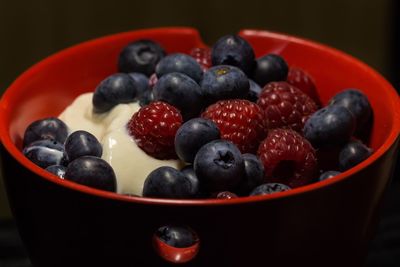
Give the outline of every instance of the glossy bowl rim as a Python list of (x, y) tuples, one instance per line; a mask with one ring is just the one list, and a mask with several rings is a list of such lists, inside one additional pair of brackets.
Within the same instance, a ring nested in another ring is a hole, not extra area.
[(391, 131), (387, 139), (369, 158), (356, 166), (330, 179), (303, 186), (284, 192), (268, 195), (240, 197), (235, 199), (167, 199), (130, 196), (105, 191), (93, 188), (62, 179), (42, 169), (27, 159), (12, 141), (5, 123), (5, 113), (8, 107), (8, 100), (24, 82), (28, 77), (39, 71), (41, 67), (47, 64), (76, 51), (86, 46), (91, 46), (95, 45), (99, 42), (109, 42), (122, 36), (134, 33), (157, 31), (186, 32), (192, 35), (200, 46), (204, 45), (197, 30), (193, 28), (185, 27), (166, 27), (164, 28), (154, 28), (130, 31), (109, 35), (83, 42), (62, 50), (38, 62), (21, 74), (7, 89), (4, 93), (0, 101), (0, 139), (3, 145), (10, 155), (26, 168), (30, 171), (44, 179), (70, 189), (95, 196), (121, 201), (132, 202), (139, 204), (158, 205), (194, 206), (221, 205), (228, 205), (243, 204), (255, 202), (286, 198), (295, 196), (324, 188), (328, 186), (351, 178), (351, 176), (372, 164), (386, 153), (396, 141), (399, 136), (400, 128), (400, 99), (396, 91), (389, 82), (369, 66), (357, 59), (343, 52), (317, 42), (290, 35), (262, 30), (246, 29), (240, 31), (239, 35), (249, 36), (253, 35), (262, 36), (282, 41), (296, 43), (316, 49), (332, 54), (339, 58), (348, 62), (355, 67), (362, 68), (381, 83), (383, 88), (391, 95), (391, 104), (393, 113), (394, 121)]

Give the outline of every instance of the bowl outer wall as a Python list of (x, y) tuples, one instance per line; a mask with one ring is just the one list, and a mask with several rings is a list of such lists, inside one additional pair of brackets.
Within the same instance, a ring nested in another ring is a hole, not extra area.
[[(371, 227), (384, 190), (388, 183), (396, 150), (399, 127), (399, 99), (392, 87), (378, 74), (362, 63), (336, 50), (297, 38), (261, 31), (245, 30), (240, 33), (255, 46), (257, 55), (270, 51), (286, 55), (289, 64), (305, 68), (316, 78), (317, 87), (325, 89), (321, 97), (324, 103), (341, 86), (352, 87), (375, 86), (384, 90), (383, 97), (376, 92), (371, 99), (372, 105), (389, 111), (377, 113), (376, 121), (384, 121), (381, 128), (375, 128), (370, 144), (377, 149), (370, 159), (342, 175), (329, 181), (311, 185), (277, 195), (247, 198), (232, 201), (210, 200), (185, 201), (132, 198), (103, 192), (57, 179), (38, 168), (24, 158), (13, 142), (19, 143), (24, 127), (34, 118), (59, 112), (78, 94), (83, 91), (91, 91), (96, 83), (117, 70), (110, 64), (101, 71), (89, 69), (80, 74), (82, 79), (91, 81), (72, 89), (74, 93), (54, 91), (44, 99), (35, 97), (35, 92), (24, 92), (21, 98), (31, 98), (31, 103), (26, 104), (25, 110), (33, 109), (30, 115), (18, 114), (21, 110), (10, 109), (18, 97), (18, 88), (29, 86), (39, 79), (41, 70), (54, 66), (54, 71), (69, 73), (71, 65), (62, 66), (52, 65), (61, 59), (73, 65), (73, 54), (79, 49), (90, 49), (101, 44), (107, 54), (92, 64), (100, 64), (115, 57), (121, 47), (130, 40), (145, 36), (155, 39), (166, 45), (168, 52), (180, 51), (187, 52), (191, 47), (203, 45), (196, 31), (191, 29), (175, 28), (147, 30), (125, 33), (88, 42), (55, 55), (33, 67), (16, 80), (3, 96), (1, 104), (2, 109), (0, 131), (3, 145), (2, 152), (8, 193), (14, 214), (33, 261), (45, 263), (70, 253), (73, 260), (79, 255), (87, 259), (97, 254), (96, 250), (104, 250), (100, 262), (105, 262), (119, 255), (129, 251), (140, 251), (141, 264), (152, 258), (155, 264), (161, 264), (149, 245), (149, 236), (158, 226), (173, 222), (186, 223), (197, 231), (203, 244), (198, 256), (190, 265), (211, 264), (206, 258), (219, 259), (237, 266), (256, 252), (269, 251), (272, 255), (286, 258), (309, 259), (310, 255), (300, 248), (304, 242), (321, 256), (332, 256), (333, 251), (342, 259), (350, 248), (354, 248), (353, 259), (360, 259), (371, 231)], [(318, 51), (328, 57), (337, 57), (341, 63), (338, 68), (314, 66), (308, 54), (313, 51)], [(347, 75), (345, 81), (332, 84), (326, 83), (333, 78), (324, 79), (327, 73), (336, 77)], [(55, 234), (60, 236), (60, 249), (50, 248), (47, 242), (54, 243)], [(63, 87), (59, 79), (53, 79), (45, 87)], [(80, 249), (93, 244), (98, 245), (85, 256)], [(305, 53), (293, 53), (291, 46), (303, 46)], [(43, 256), (43, 251), (50, 251), (55, 255), (49, 259)], [(330, 249), (329, 242), (334, 250), (321, 252), (321, 243), (325, 246), (324, 250)], [(5, 127), (10, 121), (10, 117), (14, 118), (12, 127)], [(106, 253), (107, 247), (113, 248), (111, 254)], [(356, 77), (369, 77), (365, 82)], [(57, 94), (57, 101), (48, 101)], [(40, 102), (40, 112), (34, 108)], [(174, 45), (177, 41), (188, 46)], [(72, 244), (83, 243), (73, 249)], [(66, 74), (64, 78), (67, 85), (69, 78)], [(238, 233), (236, 229), (243, 229), (243, 233)], [(175, 34), (174, 38), (168, 39), (171, 34)], [(347, 70), (349, 64), (354, 68)], [(261, 259), (253, 256), (254, 260)]]

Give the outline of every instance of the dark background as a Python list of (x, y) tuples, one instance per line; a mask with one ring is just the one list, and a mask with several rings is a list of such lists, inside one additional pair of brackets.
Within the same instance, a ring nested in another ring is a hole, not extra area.
[[(165, 26), (192, 26), (198, 28), (205, 41), (211, 45), (218, 37), (228, 33), (234, 33), (243, 28), (255, 28), (288, 33), (318, 41), (340, 49), (362, 60), (377, 70), (398, 88), (400, 83), (400, 6), (398, 0), (341, 0), (331, 1), (311, 0), (295, 1), (291, 0), (269, 1), (248, 0), (244, 1), (214, 1), (210, 0), (196, 1), (135, 1), (131, 0), (99, 1), (72, 0), (68, 1), (46, 0), (8, 1), (0, 0), (0, 95), (15, 78), (28, 67), (47, 56), (71, 45), (90, 39), (114, 33), (143, 28)], [(389, 191), (379, 230), (372, 244), (367, 266), (400, 266), (400, 208), (395, 204), (400, 202), (400, 185), (397, 177)], [(13, 224), (0, 177), (0, 267), (30, 266), (18, 239), (18, 235)]]

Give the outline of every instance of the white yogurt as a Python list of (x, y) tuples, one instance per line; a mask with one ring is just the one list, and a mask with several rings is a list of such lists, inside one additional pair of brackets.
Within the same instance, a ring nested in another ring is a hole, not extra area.
[(115, 107), (109, 112), (99, 115), (92, 112), (92, 99), (93, 93), (85, 93), (76, 98), (73, 103), (69, 106), (60, 114), (59, 118), (67, 124), (71, 132), (79, 130), (84, 130), (93, 134), (103, 144), (103, 153), (102, 158), (110, 164), (113, 168), (117, 178), (117, 193), (126, 194), (142, 195), (144, 181), (149, 173), (155, 169), (162, 166), (170, 166), (176, 168), (182, 167), (183, 163), (178, 160), (162, 160), (156, 159), (148, 155), (139, 148), (133, 139), (128, 133), (126, 126), (134, 113), (140, 109), (139, 103), (120, 104)]

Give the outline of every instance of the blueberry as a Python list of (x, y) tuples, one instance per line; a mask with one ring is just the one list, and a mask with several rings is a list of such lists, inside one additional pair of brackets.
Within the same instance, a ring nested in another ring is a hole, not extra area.
[(207, 119), (199, 118), (195, 118), (183, 123), (176, 133), (175, 138), (175, 150), (178, 156), (181, 160), (189, 163), (193, 163), (196, 154), (201, 147), (209, 142), (220, 138), (220, 132), (216, 124), (212, 121)]
[(257, 83), (250, 79), (249, 80), (249, 92), (247, 97), (245, 98), (253, 102), (257, 102), (257, 101), (262, 90), (262, 89)]
[(231, 199), (239, 197), (235, 194), (231, 192), (227, 191), (223, 191), (216, 194), (216, 196), (217, 199)]
[(127, 74), (123, 73), (118, 73), (110, 76), (103, 80), (97, 87), (93, 95), (93, 99), (92, 100), (93, 104), (94, 112), (98, 113), (102, 113), (106, 112), (110, 110), (115, 106), (121, 103), (128, 103), (133, 102), (138, 95), (137, 85), (133, 79)]
[(192, 165), (188, 165), (181, 169), (181, 172), (188, 178), (192, 185), (191, 186), (191, 195), (194, 196), (198, 195), (200, 194), (200, 190), (199, 181), (194, 170)]
[(102, 153), (102, 146), (95, 136), (86, 131), (80, 130), (74, 132), (67, 137), (65, 144), (65, 150), (67, 154), (70, 161), (72, 161), (77, 158), (83, 156), (90, 156), (101, 157)]
[(139, 40), (129, 44), (123, 48), (119, 56), (118, 63), (118, 71), (127, 73), (134, 72), (139, 72), (149, 76), (154, 72), (157, 64), (165, 55), (164, 49), (157, 43), (153, 41), (149, 40)]
[(159, 228), (156, 232), (156, 236), (163, 242), (169, 245), (170, 246), (178, 248), (186, 248), (192, 246), (198, 242), (198, 238), (196, 234), (189, 228), (184, 226), (170, 225), (168, 226), (164, 226)]
[(266, 85), (267, 83), (275, 81), (285, 81), (287, 77), (288, 73), (288, 66), (285, 60), (281, 56), (273, 54), (268, 54), (268, 55), (261, 57), (256, 60), (256, 66), (254, 71), (253, 76), (254, 81), (258, 83), (262, 87)]
[(210, 142), (200, 148), (194, 159), (194, 169), (199, 180), (203, 187), (210, 192), (221, 191), (229, 191), (237, 186), (245, 174), (244, 160), (238, 148), (232, 143), (226, 140), (219, 139)]
[(107, 162), (100, 158), (92, 156), (83, 156), (74, 160), (68, 165), (67, 170), (65, 174), (65, 179), (84, 185), (98, 189), (114, 192), (116, 192), (117, 183), (115, 174), (111, 166)]
[(305, 124), (303, 131), (305, 138), (309, 140), (315, 147), (332, 146), (342, 144), (348, 141), (354, 132), (355, 128), (355, 119), (351, 112), (345, 107), (335, 105), (331, 105), (323, 108), (312, 114)]
[(342, 148), (339, 154), (339, 168), (343, 171), (347, 170), (351, 168), (360, 163), (369, 157), (372, 153), (372, 149), (369, 148), (365, 145), (358, 141), (350, 141)]
[(181, 113), (184, 120), (187, 120), (194, 117), (198, 116), (203, 107), (203, 98), (201, 90), (198, 84), (192, 79), (188, 76), (182, 73), (173, 72), (165, 75), (160, 78), (153, 89), (154, 99), (161, 101), (166, 102), (176, 107)]
[(372, 110), (369, 101), (366, 95), (360, 91), (356, 89), (348, 89), (337, 94), (330, 100), (329, 105), (337, 105), (342, 106), (348, 109), (354, 115), (357, 124), (357, 128), (363, 128), (367, 122), (371, 118)]
[(66, 156), (63, 144), (58, 142), (54, 140), (39, 140), (33, 142), (26, 146), (23, 150), (23, 154), (30, 160), (34, 163), (42, 168), (46, 168), (52, 165), (64, 165), (66, 162)]
[(248, 75), (252, 73), (255, 63), (255, 57), (253, 49), (249, 43), (245, 40), (239, 36), (235, 35), (227, 35), (222, 37), (216, 42), (212, 48), (211, 52), (212, 64), (213, 66), (220, 65), (230, 65), (235, 66), (239, 68)]
[(52, 165), (48, 167), (45, 170), (61, 178), (63, 178), (65, 177), (65, 173), (67, 168), (65, 166), (59, 165)]
[(68, 135), (68, 127), (64, 122), (59, 119), (54, 117), (46, 118), (35, 121), (28, 126), (25, 131), (23, 141), (23, 147), (25, 147), (31, 143), (38, 140), (43, 140), (47, 139), (56, 140), (57, 142), (64, 143)]
[(247, 195), (256, 187), (262, 184), (264, 180), (264, 166), (258, 158), (258, 157), (252, 154), (247, 153), (242, 155), (244, 161), (245, 171), (245, 175), (244, 177), (239, 184), (237, 188), (237, 190), (240, 194)]
[(154, 101), (154, 94), (153, 90), (148, 90), (143, 92), (139, 99), (139, 104), (142, 108), (143, 107), (149, 104)]
[(133, 73), (127, 73), (134, 82), (136, 90), (136, 95), (139, 97), (145, 92), (150, 90), (149, 82), (149, 78), (145, 75), (141, 73), (135, 72), (131, 72)]
[(198, 62), (192, 57), (188, 55), (180, 53), (174, 53), (176, 54), (171, 54), (165, 57), (157, 64), (156, 69), (156, 73), (158, 78), (159, 78), (166, 74), (174, 72), (183, 73), (190, 77), (195, 81), (199, 83), (202, 77), (203, 72)]
[(248, 94), (250, 85), (247, 76), (239, 69), (235, 67), (226, 65), (221, 65), (212, 67), (205, 72), (202, 80), (200, 85), (203, 92), (204, 97), (208, 100), (208, 104), (224, 99), (245, 98)]
[(341, 173), (342, 172), (336, 171), (328, 171), (324, 172), (320, 175), (318, 180), (321, 181), (332, 178), (333, 177)]
[(261, 195), (267, 195), (275, 193), (287, 191), (292, 189), (288, 186), (283, 184), (277, 183), (267, 183), (260, 185), (251, 191), (250, 196)]
[(144, 197), (171, 198), (181, 199), (194, 197), (192, 194), (194, 190), (192, 188), (192, 182), (181, 172), (171, 167), (167, 166), (163, 166), (156, 169), (151, 172), (147, 177), (144, 183), (143, 192)]

